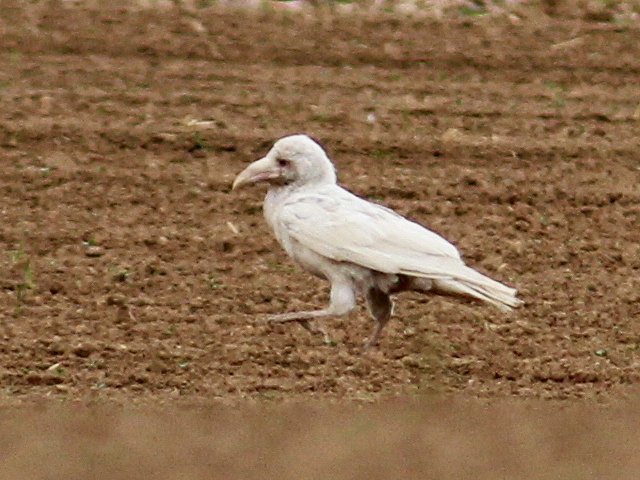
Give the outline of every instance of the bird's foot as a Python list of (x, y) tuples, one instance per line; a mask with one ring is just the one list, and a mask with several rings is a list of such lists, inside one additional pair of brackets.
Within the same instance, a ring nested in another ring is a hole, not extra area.
[(316, 331), (311, 333), (319, 333), (321, 334), (323, 338), (323, 342), (326, 346), (330, 346), (333, 347), (337, 346), (337, 342), (329, 335), (327, 331), (321, 328), (316, 326)]
[(378, 344), (380, 336), (386, 322), (382, 323), (378, 323), (375, 328), (373, 333), (369, 339), (365, 342), (364, 346), (364, 350), (366, 351), (370, 350)]
[(365, 351), (369, 351), (370, 350), (376, 346), (378, 342), (378, 339), (373, 337), (371, 337), (365, 342), (363, 346)]
[(310, 332), (310, 333), (315, 334), (320, 333), (323, 337), (323, 341), (325, 345), (334, 346), (337, 344), (330, 336), (326, 330), (322, 327), (313, 322), (307, 320), (303, 320), (299, 322), (301, 326)]
[(277, 323), (297, 322), (308, 331), (313, 334), (320, 333), (323, 337), (323, 341), (326, 345), (333, 346), (338, 345), (330, 336), (324, 328), (311, 321), (304, 315), (299, 314), (308, 312), (292, 312), (290, 313), (268, 315), (265, 321)]

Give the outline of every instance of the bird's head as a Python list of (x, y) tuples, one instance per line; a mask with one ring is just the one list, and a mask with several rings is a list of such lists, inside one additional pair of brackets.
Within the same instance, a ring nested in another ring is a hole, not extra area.
[(252, 163), (235, 178), (232, 189), (235, 190), (245, 185), (262, 182), (275, 186), (332, 183), (336, 182), (335, 169), (322, 147), (306, 135), (293, 135), (279, 139), (265, 157)]

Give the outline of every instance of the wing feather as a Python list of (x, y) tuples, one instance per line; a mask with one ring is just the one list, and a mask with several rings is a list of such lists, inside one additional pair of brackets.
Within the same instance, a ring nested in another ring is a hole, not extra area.
[(502, 289), (507, 287), (486, 277), (465, 265), (455, 247), (439, 235), (409, 220), (382, 206), (368, 202), (335, 185), (331, 185), (309, 192), (293, 195), (286, 201), (280, 213), (280, 220), (292, 238), (319, 254), (337, 261), (349, 262), (382, 272), (440, 279), (458, 279), (486, 287), (489, 280), (492, 287)]

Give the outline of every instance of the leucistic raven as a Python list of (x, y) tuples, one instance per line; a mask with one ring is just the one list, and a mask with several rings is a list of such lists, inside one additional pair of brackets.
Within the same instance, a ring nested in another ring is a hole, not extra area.
[(392, 314), (392, 294), (408, 290), (471, 297), (507, 311), (523, 302), (516, 297), (516, 290), (494, 280), (465, 265), (456, 247), (439, 235), (383, 206), (362, 199), (339, 186), (333, 164), (320, 146), (306, 135), (294, 135), (279, 139), (265, 157), (251, 164), (237, 176), (233, 184), (234, 190), (246, 185), (260, 182), (269, 183), (269, 188), (264, 203), (264, 214), (278, 241), (290, 256), (305, 269), (331, 283), (330, 304), (321, 310), (285, 313), (270, 316), (270, 320), (279, 322), (298, 321), (310, 330), (319, 330), (328, 338), (324, 330), (311, 324), (311, 320), (348, 314), (356, 305), (357, 296), (362, 295), (376, 324), (367, 346), (376, 344), (383, 329)]

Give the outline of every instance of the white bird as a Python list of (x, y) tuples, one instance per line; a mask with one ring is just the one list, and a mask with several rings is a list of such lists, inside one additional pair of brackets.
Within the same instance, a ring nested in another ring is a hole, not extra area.
[(278, 140), (265, 157), (252, 163), (235, 178), (232, 189), (259, 182), (269, 183), (269, 189), (263, 204), (264, 215), (278, 241), (288, 254), (305, 269), (331, 283), (330, 304), (325, 309), (271, 315), (268, 319), (280, 322), (297, 321), (311, 331), (321, 331), (328, 340), (325, 330), (312, 325), (308, 321), (325, 317), (346, 315), (355, 307), (358, 295), (364, 296), (370, 313), (376, 323), (373, 333), (367, 343), (367, 347), (376, 344), (392, 313), (393, 303), (389, 295), (408, 290), (472, 297), (507, 311), (523, 302), (516, 297), (516, 290), (494, 280), (465, 265), (457, 249), (441, 236), (383, 206), (369, 202), (338, 186), (334, 166), (322, 148), (306, 135), (292, 135)]

